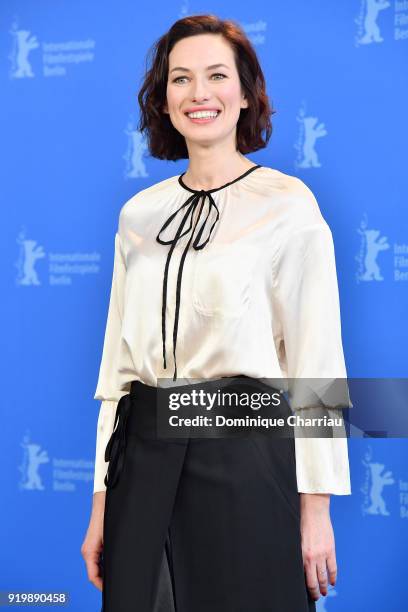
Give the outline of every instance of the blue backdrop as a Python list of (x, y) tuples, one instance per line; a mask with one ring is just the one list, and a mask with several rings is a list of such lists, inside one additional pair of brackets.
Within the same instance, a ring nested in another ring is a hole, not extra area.
[[(334, 236), (340, 293), (344, 347), (349, 377), (407, 377), (408, 236), (407, 191), (407, 118), (408, 1), (348, 0), (302, 0), (241, 3), (195, 2), (140, 4), (131, 1), (9, 0), (0, 7), (1, 193), (5, 226), (2, 283), (3, 328), (2, 467), (0, 591), (68, 591), (70, 611), (100, 610), (100, 593), (88, 581), (80, 550), (91, 510), (97, 412), (100, 404), (93, 399), (100, 361), (112, 273), (114, 239), (120, 207), (137, 191), (186, 169), (188, 161), (168, 162), (148, 158), (145, 142), (136, 129), (138, 114), (137, 94), (142, 81), (146, 51), (182, 15), (212, 13), (239, 21), (255, 46), (266, 76), (268, 93), (275, 107), (274, 132), (267, 149), (249, 156), (253, 161), (298, 176), (312, 189)], [(401, 610), (406, 600), (405, 572), (408, 523), (408, 477), (407, 442), (403, 439), (350, 439), (349, 443), (353, 496), (331, 496), (338, 568), (338, 583), (316, 604), (319, 611)]]

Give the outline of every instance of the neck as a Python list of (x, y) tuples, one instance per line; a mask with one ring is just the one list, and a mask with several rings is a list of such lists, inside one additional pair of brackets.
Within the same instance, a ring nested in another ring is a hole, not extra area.
[(197, 190), (208, 190), (217, 188), (235, 179), (256, 164), (252, 162), (236, 150), (234, 154), (215, 154), (214, 151), (206, 151), (198, 155), (190, 156), (188, 168), (183, 177), (183, 182), (192, 189)]

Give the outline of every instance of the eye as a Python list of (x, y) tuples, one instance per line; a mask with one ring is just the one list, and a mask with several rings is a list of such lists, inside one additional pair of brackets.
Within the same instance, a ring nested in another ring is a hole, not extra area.
[[(174, 81), (171, 82), (176, 83), (180, 81), (180, 79), (185, 79), (189, 77), (184, 76), (182, 77), (178, 77), (172, 80)], [(220, 76), (226, 78), (227, 78), (225, 74), (221, 73), (215, 73), (211, 75), (212, 77), (215, 76)], [(215, 79), (218, 80), (225, 80), (223, 79)]]
[(171, 82), (175, 83), (179, 81), (181, 79), (186, 78), (188, 77), (178, 77), (172, 80), (174, 81)]

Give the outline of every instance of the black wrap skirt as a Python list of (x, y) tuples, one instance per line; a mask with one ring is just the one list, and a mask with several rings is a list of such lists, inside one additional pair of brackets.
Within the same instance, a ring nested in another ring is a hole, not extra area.
[(301, 550), (300, 519), (300, 498), (297, 488), (294, 438), (272, 438), (252, 431), (241, 437), (158, 439), (156, 427), (156, 388), (133, 380), (130, 392), (118, 402), (114, 431), (105, 451), (110, 461), (105, 483), (107, 487), (105, 504), (103, 553), (101, 559), (103, 580), (102, 612), (315, 612), (315, 604), (307, 589)]

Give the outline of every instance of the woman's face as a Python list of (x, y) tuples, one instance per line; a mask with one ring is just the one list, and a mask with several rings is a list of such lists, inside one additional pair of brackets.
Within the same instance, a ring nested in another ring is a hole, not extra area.
[[(208, 145), (223, 141), (230, 138), (235, 143), (237, 125), (241, 108), (245, 108), (249, 105), (244, 97), (232, 49), (220, 34), (201, 34), (182, 39), (176, 43), (169, 55), (169, 69), (167, 87), (167, 102), (164, 107), (164, 112), (168, 112), (172, 124), (185, 138), (187, 142)], [(193, 119), (186, 115), (188, 110), (211, 109), (219, 111), (216, 118)]]

